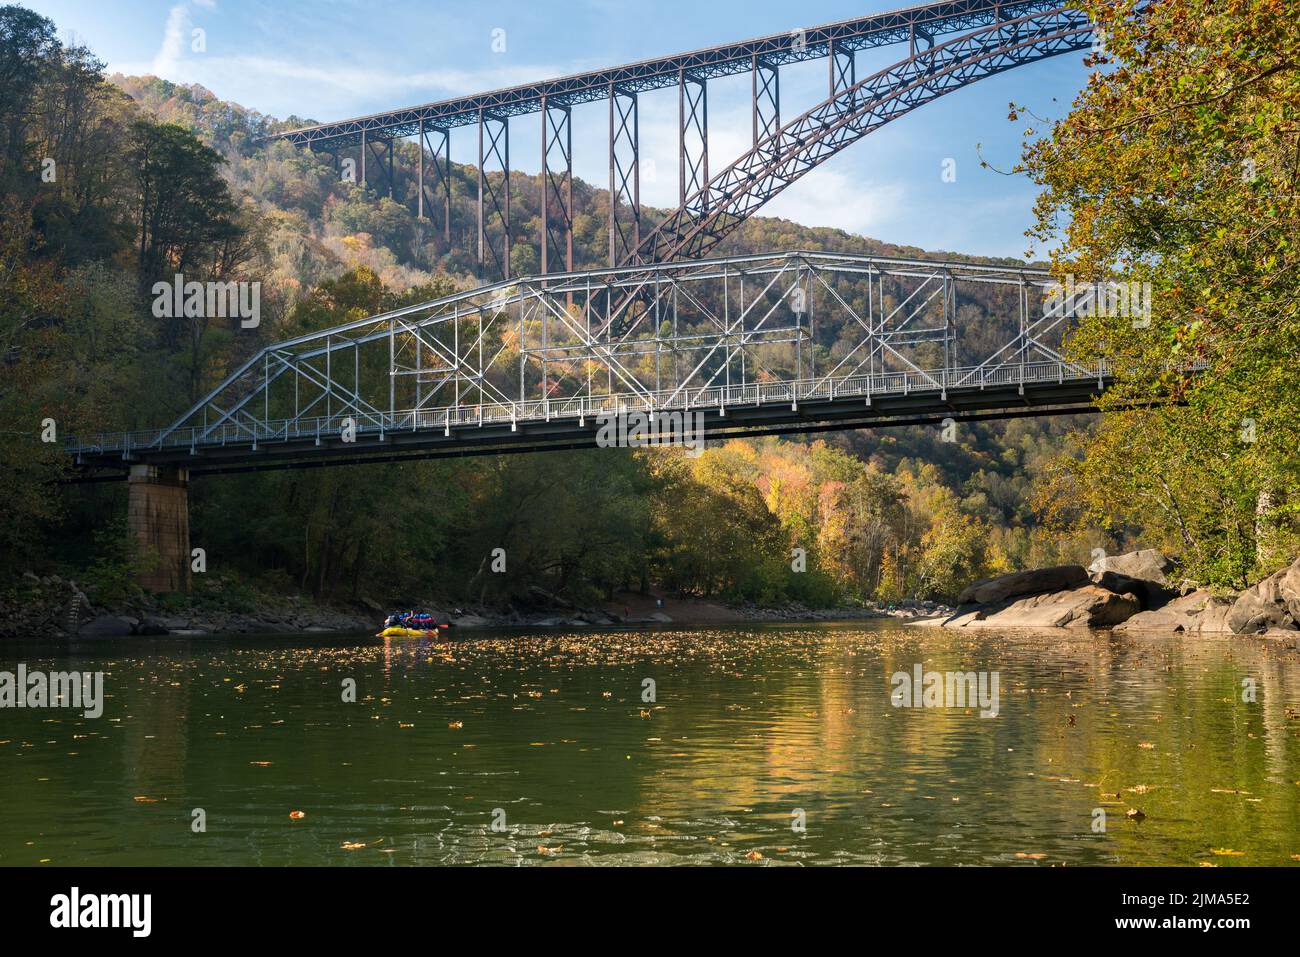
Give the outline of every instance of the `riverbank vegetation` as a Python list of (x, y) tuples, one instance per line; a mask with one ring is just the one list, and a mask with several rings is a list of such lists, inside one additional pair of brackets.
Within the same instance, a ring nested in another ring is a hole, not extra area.
[(1041, 186), (1034, 239), (1053, 251), (1053, 268), (1060, 276), (1119, 278), (1151, 284), (1149, 323), (1121, 315), (1092, 315), (1071, 344), (1075, 355), (1104, 357), (1122, 372), (1120, 383), (1101, 399), (1104, 415), (1095, 428), (1077, 434), (1077, 454), (1060, 457), (1039, 490), (1042, 513), (1058, 527), (1095, 528), (1117, 535), (1140, 529), (1145, 540), (1180, 558), (1185, 575), (1237, 589), (1283, 566), (1300, 553), (1300, 116), (1300, 5), (1292, 0), (1160, 0), (1133, 17), (1134, 0), (1088, 0), (1083, 5), (1103, 28), (1098, 70), (1067, 116), (1029, 146), (1023, 168)]
[[(1296, 12), (1291, 2), (1171, 0), (1128, 26), (1129, 3), (1088, 4), (1107, 31), (1109, 57), (1070, 114), (1028, 148), (1022, 170), (1044, 186), (1035, 236), (1063, 276), (1121, 275), (1153, 283), (1151, 327), (1095, 316), (1071, 345), (1079, 356), (1103, 355), (1143, 376), (1105, 396), (1105, 417), (970, 424), (949, 441), (922, 427), (812, 439), (733, 441), (692, 458), (677, 450), (610, 450), (231, 476), (194, 482), (191, 492), (192, 537), (215, 572), (265, 590), (378, 602), (434, 592), (465, 601), (505, 603), (535, 587), (582, 602), (652, 583), (686, 594), (764, 603), (796, 599), (810, 605), (952, 597), (971, 579), (1148, 543), (1166, 549), (1199, 581), (1233, 588), (1280, 566), (1297, 551), (1297, 279), (1295, 273), (1297, 135)], [(59, 486), (70, 464), (38, 437), (50, 419), (60, 434), (164, 424), (265, 343), (474, 286), (474, 170), (453, 164), (452, 240), (415, 215), (415, 144), (398, 144), (391, 197), (341, 180), (327, 160), (259, 136), (301, 121), (273, 119), (154, 77), (108, 77), (90, 51), (58, 42), (52, 22), (12, 5), (0, 9), (0, 465), (8, 478), (9, 506), (0, 528), (0, 575), (63, 570), (107, 596), (128, 587), (136, 556), (110, 518), (126, 514), (121, 485)], [(261, 282), (261, 325), (244, 331), (235, 320), (153, 318), (147, 291), (179, 270), (198, 280)], [(936, 254), (756, 216), (729, 241), (727, 252), (804, 248), (925, 257)], [(607, 250), (607, 192), (575, 181), (575, 265), (600, 265)], [(512, 173), (515, 274), (537, 270), (539, 178)], [(992, 292), (961, 305), (991, 343), (1003, 332)], [(817, 328), (817, 359), (832, 365), (852, 331), (825, 322)], [(1195, 379), (1166, 371), (1191, 357), (1210, 367)], [(489, 569), (492, 549), (505, 548), (505, 572)], [(1131, 410), (1173, 396), (1185, 406)]]

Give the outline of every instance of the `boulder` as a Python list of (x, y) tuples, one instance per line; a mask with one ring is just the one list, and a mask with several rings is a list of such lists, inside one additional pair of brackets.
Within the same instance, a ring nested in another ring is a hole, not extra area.
[(943, 624), (947, 627), (1008, 628), (1103, 628), (1117, 625), (1140, 611), (1140, 602), (1131, 594), (1121, 595), (1093, 583), (1070, 589), (1027, 596), (993, 606), (969, 609), (959, 608), (956, 614)]
[(964, 589), (958, 599), (958, 605), (999, 603), (1021, 596), (1063, 591), (1089, 584), (1088, 572), (1080, 565), (1064, 565), (1040, 569), (1016, 572), (977, 582)]
[(1157, 549), (1145, 549), (1114, 556), (1106, 556), (1094, 562), (1089, 568), (1094, 581), (1100, 582), (1101, 576), (1109, 572), (1123, 577), (1156, 583), (1161, 586), (1169, 586), (1168, 574), (1173, 568), (1173, 563)]
[(1089, 568), (1090, 576), (1094, 582), (1119, 594), (1133, 594), (1138, 598), (1144, 611), (1159, 608), (1174, 598), (1179, 592), (1170, 586), (1168, 576), (1174, 564), (1157, 549), (1146, 549), (1115, 556), (1106, 556), (1094, 562)]
[(77, 634), (82, 637), (122, 637), (132, 634), (132, 624), (126, 617), (111, 615), (102, 615), (83, 625), (78, 629)]
[(1170, 601), (1159, 609), (1143, 611), (1133, 616), (1114, 629), (1117, 634), (1147, 633), (1175, 633), (1209, 635), (1223, 635), (1231, 632), (1227, 619), (1232, 603), (1215, 597), (1207, 591), (1199, 590)]
[(1234, 634), (1261, 634), (1273, 628), (1288, 630), (1300, 628), (1300, 557), (1295, 562), (1242, 592), (1228, 613), (1228, 623)]
[(137, 634), (147, 636), (163, 636), (169, 634), (169, 629), (161, 620), (154, 618), (145, 618), (137, 628)]

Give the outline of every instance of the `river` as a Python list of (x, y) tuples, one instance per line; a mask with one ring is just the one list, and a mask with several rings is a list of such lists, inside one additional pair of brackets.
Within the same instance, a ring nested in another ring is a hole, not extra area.
[[(1300, 654), (1255, 640), (1121, 639), (1101, 635), (954, 633), (873, 621), (839, 625), (777, 625), (510, 634), (463, 631), (450, 641), (283, 637), (125, 639), (90, 643), (8, 642), (0, 669), (103, 671), (103, 715), (50, 707), (0, 710), (0, 865), (740, 864), (1278, 865), (1300, 861)], [(894, 707), (891, 678), (923, 670), (997, 673), (996, 716), (974, 707)]]

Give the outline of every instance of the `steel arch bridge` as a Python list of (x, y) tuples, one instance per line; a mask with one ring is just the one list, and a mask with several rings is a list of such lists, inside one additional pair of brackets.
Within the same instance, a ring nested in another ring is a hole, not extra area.
[(599, 269), (505, 281), (265, 346), (167, 428), (73, 438), (67, 449), (85, 469), (145, 464), (202, 472), (382, 459), (592, 447), (602, 420), (623, 413), (698, 413), (708, 439), (773, 432), (801, 432), (980, 416), (1082, 411), (1110, 378), (1105, 366), (1074, 363), (1062, 355), (1062, 342), (1083, 299), (1066, 300), (1045, 271), (1020, 267), (815, 252), (789, 252)]
[[(411, 137), (417, 141), (416, 214), (438, 219), (444, 244), (451, 244), (451, 129), (469, 126), (477, 131), (477, 261), (484, 274), (508, 279), (516, 229), (512, 219), (510, 131), (512, 119), (538, 113), (541, 127), (540, 272), (573, 272), (573, 106), (608, 101), (609, 265), (669, 262), (706, 255), (742, 222), (798, 178), (870, 132), (947, 93), (1012, 68), (1091, 46), (1092, 26), (1084, 12), (1066, 8), (1060, 0), (941, 0), (924, 5), (451, 100), (283, 132), (268, 137), (332, 154), (337, 168), (344, 153), (355, 153), (361, 181), (394, 196), (396, 143)], [(640, 193), (640, 93), (677, 88), (679, 205), (655, 225), (643, 216)], [(710, 160), (708, 98), (710, 80), (747, 73), (751, 74), (752, 148), (721, 169)], [(794, 119), (782, 122), (781, 67), (819, 58), (828, 62), (828, 97)], [(864, 78), (857, 77), (857, 51), (906, 43), (908, 52), (898, 63)]]

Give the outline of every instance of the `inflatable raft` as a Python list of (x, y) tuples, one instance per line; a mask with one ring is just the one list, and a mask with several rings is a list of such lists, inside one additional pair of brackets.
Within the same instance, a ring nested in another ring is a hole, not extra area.
[(449, 624), (440, 624), (433, 628), (420, 629), (397, 626), (385, 627), (375, 637), (387, 638), (400, 637), (436, 637), (441, 635), (442, 631), (450, 627)]

